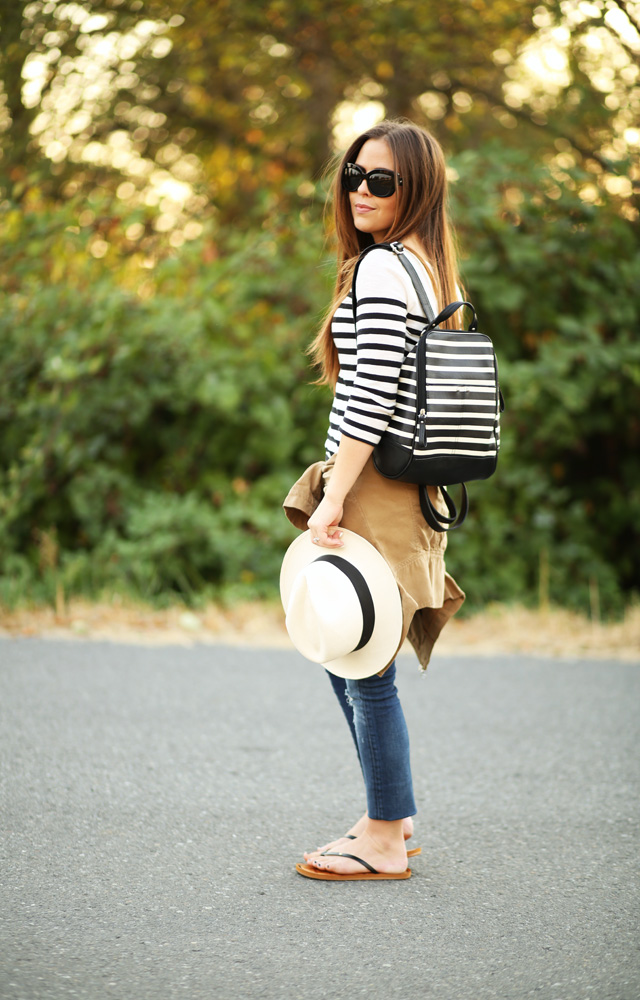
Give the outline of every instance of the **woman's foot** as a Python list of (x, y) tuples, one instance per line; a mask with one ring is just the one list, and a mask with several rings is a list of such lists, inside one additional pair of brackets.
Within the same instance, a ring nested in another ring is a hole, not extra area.
[[(407, 858), (403, 828), (403, 821), (388, 822), (367, 820), (367, 828), (353, 840), (346, 840), (342, 853), (361, 858), (379, 873), (401, 873), (407, 869)], [(342, 875), (363, 873), (367, 869), (357, 861), (348, 857), (338, 857), (331, 854), (310, 858), (307, 864), (321, 871), (327, 871)]]
[[(366, 812), (347, 833), (347, 835), (317, 848), (315, 851), (307, 852), (303, 854), (305, 861), (309, 862), (314, 859), (319, 857), (322, 853), (328, 850), (357, 854), (357, 851), (351, 849), (355, 842), (352, 837), (358, 838), (366, 831), (369, 820), (368, 814)], [(408, 840), (413, 835), (413, 819), (409, 817), (402, 820), (402, 826), (404, 841)]]

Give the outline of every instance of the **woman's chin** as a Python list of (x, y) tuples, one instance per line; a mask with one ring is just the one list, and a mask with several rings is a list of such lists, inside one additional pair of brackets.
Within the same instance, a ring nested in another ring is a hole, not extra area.
[(373, 223), (358, 217), (358, 219), (354, 219), (354, 227), (360, 232), (372, 236), (375, 240), (376, 227)]

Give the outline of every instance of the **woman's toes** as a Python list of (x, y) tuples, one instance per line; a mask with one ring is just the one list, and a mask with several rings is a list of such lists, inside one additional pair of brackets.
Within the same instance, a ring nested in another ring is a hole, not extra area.
[(334, 850), (339, 848), (341, 844), (344, 844), (348, 842), (345, 838), (341, 838), (333, 842), (330, 842), (321, 847), (319, 847), (314, 851), (308, 852), (304, 852), (303, 857), (308, 862), (313, 859), (317, 858), (324, 852), (328, 850)]
[(314, 859), (318, 857), (325, 851), (333, 848), (334, 844), (326, 844), (326, 845), (319, 847), (315, 851), (306, 852), (305, 851), (303, 855), (306, 861)]
[(315, 851), (309, 852), (304, 852), (303, 856), (306, 862), (310, 862), (308, 861), (314, 860), (321, 856), (323, 852), (326, 848), (321, 850), (320, 848)]
[(336, 872), (338, 869), (330, 863), (333, 859), (318, 858), (311, 862), (312, 866), (318, 869), (331, 872)]

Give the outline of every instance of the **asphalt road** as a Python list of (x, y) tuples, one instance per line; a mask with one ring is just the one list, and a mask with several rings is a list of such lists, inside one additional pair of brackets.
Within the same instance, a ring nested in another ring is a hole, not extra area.
[(424, 848), (407, 882), (335, 884), (304, 880), (293, 869), (303, 850), (343, 832), (363, 806), (360, 779), (349, 737), (325, 675), (294, 652), (205, 646), (153, 648), (102, 643), (22, 640), (0, 640), (1, 810), (0, 997), (4, 1000), (153, 1000), (180, 998), (318, 1000), (366, 997), (405, 1000), (638, 1000), (640, 992), (637, 880), (640, 663), (556, 661), (521, 657), (435, 659), (424, 678), (412, 659), (401, 660), (399, 684), (412, 740), (412, 760), (420, 809), (414, 841)]

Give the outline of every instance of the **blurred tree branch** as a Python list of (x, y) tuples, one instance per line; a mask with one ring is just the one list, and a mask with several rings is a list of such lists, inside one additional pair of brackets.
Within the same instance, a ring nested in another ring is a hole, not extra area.
[[(565, 139), (580, 157), (593, 160), (606, 173), (617, 168), (603, 148), (622, 141), (615, 133), (618, 112), (605, 105), (604, 96), (582, 68), (576, 52), (587, 31), (603, 28), (631, 61), (634, 47), (606, 20), (604, 6), (574, 26), (567, 47), (571, 78), (558, 92), (555, 108), (544, 125), (533, 100), (523, 96), (518, 107), (505, 98), (521, 53), (537, 37), (540, 0), (526, 0), (516, 5), (497, 0), (453, 0), (444, 7), (435, 0), (353, 3), (342, 0), (270, 0), (257, 6), (252, 0), (193, 0), (186, 6), (179, 0), (148, 0), (141, 9), (135, 0), (83, 0), (51, 9), (42, 1), (0, 7), (0, 69), (11, 127), (0, 171), (0, 185), (17, 196), (32, 179), (57, 199), (69, 188), (89, 190), (97, 184), (116, 189), (123, 179), (125, 152), (114, 156), (110, 143), (123, 138), (140, 168), (131, 180), (137, 191), (156, 167), (169, 174), (184, 156), (197, 157), (206, 194), (226, 222), (241, 216), (266, 184), (274, 194), (293, 176), (319, 177), (332, 152), (332, 129), (336, 111), (363, 108), (369, 100), (380, 101), (389, 117), (413, 117), (434, 130), (449, 151), (479, 146), (498, 135), (509, 145), (527, 148), (533, 158), (555, 154), (554, 139)], [(41, 75), (39, 100), (28, 108), (21, 97), (23, 69), (34, 57)], [(616, 70), (615, 82), (621, 107), (640, 107), (639, 85)], [(496, 115), (486, 113), (486, 101), (528, 127), (507, 130)], [(554, 0), (544, 5), (553, 24), (563, 25), (563, 7)], [(79, 131), (66, 135), (69, 118), (78, 113), (84, 123)], [(420, 103), (424, 94), (443, 95), (444, 107)], [(635, 24), (634, 4), (621, 0), (615, 4)], [(83, 152), (90, 142), (102, 150), (87, 160)], [(55, 162), (44, 153), (49, 144), (57, 149)], [(97, 78), (91, 83), (91, 67), (95, 62)], [(37, 116), (39, 135), (32, 132)]]

